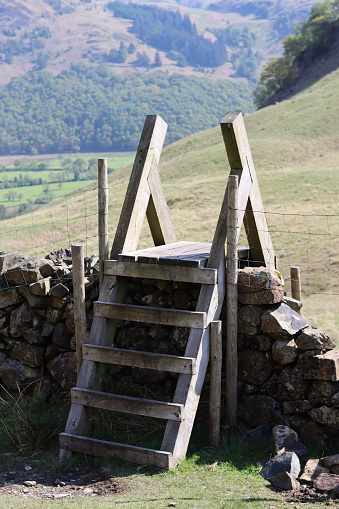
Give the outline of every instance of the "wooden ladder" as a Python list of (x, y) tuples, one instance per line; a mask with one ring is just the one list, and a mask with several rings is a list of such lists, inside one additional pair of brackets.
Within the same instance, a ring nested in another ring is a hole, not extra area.
[[(162, 189), (158, 172), (158, 166), (167, 126), (159, 116), (148, 116), (144, 126), (112, 249), (110, 259), (105, 261), (103, 280), (98, 301), (94, 305), (94, 318), (88, 341), (83, 347), (83, 359), (76, 387), (71, 390), (71, 407), (65, 431), (60, 434), (60, 458), (69, 458), (72, 451), (98, 455), (111, 454), (136, 463), (152, 465), (165, 470), (173, 468), (185, 457), (191, 434), (209, 358), (210, 323), (219, 317), (225, 294), (225, 254), (227, 198), (224, 200), (212, 244), (176, 241)], [(160, 451), (90, 438), (91, 428), (91, 411), (92, 407), (139, 415), (168, 419)], [(174, 372), (179, 375), (172, 403), (130, 397), (102, 392), (99, 381), (108, 364), (114, 364)], [(191, 328), (183, 357), (122, 349), (112, 347), (117, 320), (127, 320)], [(202, 284), (195, 312), (124, 304), (127, 281), (131, 277), (197, 283)], [(247, 157), (243, 172), (239, 167), (234, 170), (239, 177), (241, 195), (245, 194), (244, 207), (250, 202), (253, 179), (247, 177), (250, 171)], [(144, 250), (136, 250), (145, 214), (148, 220), (155, 247)], [(256, 256), (259, 252), (266, 266), (271, 259), (271, 251), (266, 249), (270, 239), (265, 238), (264, 244), (259, 240), (254, 247)], [(239, 217), (239, 226), (244, 218), (245, 210)], [(267, 227), (259, 230), (268, 231)]]

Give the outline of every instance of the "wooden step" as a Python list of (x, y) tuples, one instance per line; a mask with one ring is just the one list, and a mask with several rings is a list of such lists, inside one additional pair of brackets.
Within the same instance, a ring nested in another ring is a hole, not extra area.
[(145, 352), (133, 350), (122, 349), (84, 344), (82, 347), (83, 359), (97, 362), (150, 369), (163, 371), (167, 371), (176, 373), (191, 374), (196, 374), (196, 359), (192, 358)]
[(113, 455), (127, 461), (144, 465), (153, 465), (159, 468), (168, 470), (172, 468), (172, 454), (169, 452), (139, 447), (113, 442), (100, 440), (67, 433), (62, 433), (59, 435), (60, 449), (99, 456)]
[(173, 281), (188, 282), (202, 284), (217, 284), (217, 270), (215, 269), (178, 266), (152, 264), (144, 263), (137, 263), (112, 260), (106, 260), (104, 264), (104, 271), (105, 275), (132, 277), (166, 280)]
[(181, 422), (184, 418), (184, 406), (181, 404), (177, 404), (127, 396), (123, 396), (119, 395), (96, 391), (76, 387), (71, 390), (71, 398), (72, 404), (77, 404), (99, 409), (108, 410), (150, 417), (153, 417)]
[(123, 304), (112, 303), (96, 301), (94, 303), (93, 316), (103, 318), (116, 319), (141, 322), (167, 325), (171, 325), (199, 329), (204, 329), (208, 326), (205, 312), (185, 311), (172, 309), (151, 307)]

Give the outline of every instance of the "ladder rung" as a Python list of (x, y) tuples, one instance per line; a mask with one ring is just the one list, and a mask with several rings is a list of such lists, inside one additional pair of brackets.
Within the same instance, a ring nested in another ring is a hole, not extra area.
[(82, 345), (83, 359), (102, 363), (113, 364), (158, 370), (163, 371), (167, 371), (192, 375), (196, 373), (196, 360), (193, 358), (160, 354), (130, 350), (85, 344)]
[(144, 448), (90, 438), (65, 433), (61, 433), (59, 436), (60, 445), (61, 449), (98, 456), (114, 455), (121, 458), (126, 461), (147, 465), (153, 465), (159, 468), (168, 470), (172, 468), (172, 454), (169, 452)]
[(165, 280), (187, 282), (203, 284), (217, 284), (217, 270), (208, 268), (196, 268), (180, 266), (172, 266), (134, 262), (128, 262), (112, 260), (105, 260), (104, 273), (107, 275), (133, 277)]
[(206, 312), (186, 311), (163, 308), (159, 308), (142, 306), (95, 301), (94, 304), (94, 316), (102, 318), (116, 319), (168, 325), (172, 325), (191, 328), (204, 329), (207, 327)]
[(95, 408), (120, 412), (150, 417), (153, 417), (181, 422), (184, 420), (184, 404), (171, 403), (145, 399), (119, 395), (79, 388), (71, 388), (71, 400), (73, 404), (77, 404)]

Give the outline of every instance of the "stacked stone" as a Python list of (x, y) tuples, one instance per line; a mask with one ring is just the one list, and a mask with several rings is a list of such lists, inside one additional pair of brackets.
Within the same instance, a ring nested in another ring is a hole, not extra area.
[[(115, 338), (114, 347), (179, 356), (184, 354), (190, 332), (190, 328), (135, 322), (123, 322), (119, 324)], [(125, 300), (125, 304), (133, 304), (161, 308), (165, 308), (195, 311), (201, 285), (189, 283), (136, 278), (131, 278), (128, 283), (128, 288)], [(176, 373), (172, 373), (142, 368), (132, 368), (115, 366), (113, 370), (113, 377), (109, 381), (111, 391), (123, 395), (127, 390), (129, 395), (156, 398), (172, 398), (178, 376)]]
[[(39, 380), (47, 393), (67, 391), (76, 383), (76, 363), (74, 330), (71, 253), (66, 248), (47, 255), (46, 259), (12, 256), (6, 260), (7, 270), (0, 275), (0, 383), (11, 390)], [(89, 275), (86, 284), (88, 315), (88, 326), (90, 326), (92, 303), (98, 296), (98, 281), (93, 275)], [(85, 258), (88, 273), (92, 272), (98, 257)]]
[(309, 323), (299, 312), (302, 304), (284, 296), (283, 283), (276, 271), (265, 268), (247, 268), (240, 271), (238, 280), (239, 300), (238, 331), (239, 365), (239, 418), (247, 425), (253, 427), (263, 424), (270, 426), (285, 424), (296, 430), (303, 441), (322, 444), (328, 434), (339, 435), (339, 352), (327, 334)]

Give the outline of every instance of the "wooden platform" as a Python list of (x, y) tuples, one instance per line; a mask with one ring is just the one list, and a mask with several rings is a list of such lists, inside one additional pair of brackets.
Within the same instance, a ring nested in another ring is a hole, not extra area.
[[(170, 265), (177, 266), (201, 268), (205, 267), (209, 258), (212, 244), (210, 243), (205, 243), (182, 241), (140, 250), (119, 254), (118, 259), (119, 261), (130, 262), (136, 262), (148, 264)], [(249, 247), (239, 246), (238, 249), (238, 255), (239, 259), (248, 259), (249, 253)]]

